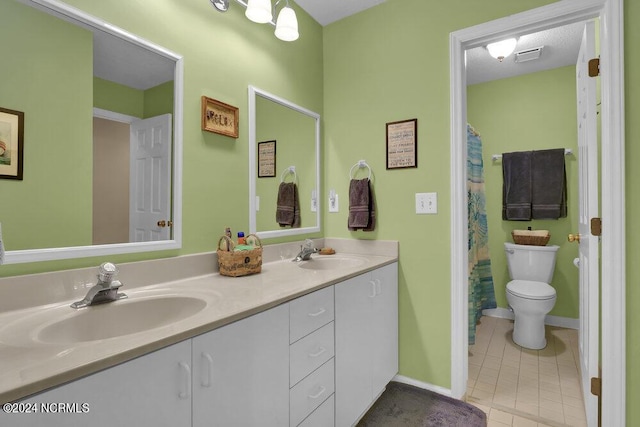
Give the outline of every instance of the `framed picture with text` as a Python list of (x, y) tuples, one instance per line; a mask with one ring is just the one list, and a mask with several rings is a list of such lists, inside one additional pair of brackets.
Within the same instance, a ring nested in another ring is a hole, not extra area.
[(401, 121), (386, 123), (386, 153), (387, 169), (408, 168), (417, 168), (417, 119), (410, 119)]
[(238, 138), (239, 120), (239, 109), (235, 107), (202, 95), (201, 101), (202, 115), (201, 119), (202, 123), (202, 130), (229, 136), (234, 138)]
[(271, 141), (258, 142), (258, 178), (269, 177), (276, 177), (276, 139)]

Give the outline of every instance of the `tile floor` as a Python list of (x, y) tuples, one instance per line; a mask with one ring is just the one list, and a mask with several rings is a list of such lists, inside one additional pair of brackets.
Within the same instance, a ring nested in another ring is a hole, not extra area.
[(563, 427), (567, 426), (586, 427), (585, 414), (581, 388), (579, 369), (578, 335), (576, 330), (546, 326), (547, 348), (538, 351), (525, 349), (513, 343), (511, 336), (513, 328), (513, 320), (483, 316), (477, 328), (476, 344), (469, 346), (469, 381), (467, 391), (467, 401), (486, 412), (488, 420), (488, 427)]

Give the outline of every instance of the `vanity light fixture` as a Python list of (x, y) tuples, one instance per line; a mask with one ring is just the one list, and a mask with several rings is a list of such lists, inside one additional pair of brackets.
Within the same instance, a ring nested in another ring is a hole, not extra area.
[[(277, 0), (273, 8), (271, 0), (234, 0), (246, 8), (245, 15), (249, 20), (258, 23), (269, 23), (275, 27), (275, 36), (279, 39), (285, 41), (293, 41), (299, 39), (298, 24), (295, 12), (289, 5), (289, 0)], [(210, 0), (211, 4), (220, 12), (226, 12), (229, 7), (229, 0)], [(276, 22), (272, 21), (278, 6), (282, 1), (286, 3), (278, 13)]]
[(488, 44), (487, 49), (492, 57), (496, 58), (501, 62), (507, 57), (512, 54), (515, 49), (517, 42), (516, 38), (510, 38), (497, 42)]

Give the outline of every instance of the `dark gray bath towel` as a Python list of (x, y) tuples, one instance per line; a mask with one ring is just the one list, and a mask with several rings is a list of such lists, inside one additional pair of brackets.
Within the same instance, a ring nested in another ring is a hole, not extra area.
[(502, 216), (503, 220), (520, 220), (529, 221), (532, 217), (532, 211), (531, 207), (532, 199), (532, 182), (531, 167), (532, 151), (523, 152), (503, 153), (502, 157), (503, 177), (503, 203)]
[(534, 151), (532, 155), (531, 165), (532, 175), (532, 219), (556, 219), (567, 216), (567, 189), (565, 165), (565, 150), (561, 148), (559, 149), (554, 149)]
[(279, 187), (277, 199), (276, 220), (281, 227), (290, 226), (294, 228), (300, 227), (300, 210), (297, 186), (294, 182), (286, 183), (282, 182)]
[(353, 178), (350, 182), (349, 193), (349, 205), (348, 230), (354, 230), (362, 229), (365, 231), (373, 231), (375, 228), (375, 205), (372, 188), (368, 178), (358, 180)]

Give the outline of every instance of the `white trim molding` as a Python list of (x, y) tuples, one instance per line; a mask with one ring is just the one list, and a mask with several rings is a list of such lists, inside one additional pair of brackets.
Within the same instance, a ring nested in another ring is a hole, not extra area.
[(598, 18), (600, 22), (602, 117), (601, 182), (601, 208), (603, 221), (601, 271), (602, 296), (601, 300), (602, 426), (622, 426), (626, 424), (626, 376), (625, 243), (625, 188), (624, 121), (623, 0), (565, 0), (455, 32), (450, 34), (451, 189), (451, 392), (453, 397), (459, 398), (465, 395), (468, 375), (467, 269), (466, 130), (466, 87), (465, 50), (486, 44), (508, 36), (527, 34), (562, 25)]

